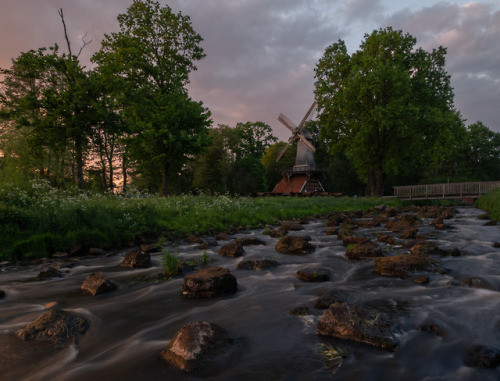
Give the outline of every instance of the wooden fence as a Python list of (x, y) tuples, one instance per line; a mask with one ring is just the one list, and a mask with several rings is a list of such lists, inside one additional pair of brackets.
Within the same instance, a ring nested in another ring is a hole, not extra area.
[(413, 200), (426, 199), (442, 199), (453, 198), (458, 199), (477, 198), (495, 188), (500, 187), (500, 181), (490, 181), (488, 182), (478, 182), (456, 183), (434, 184), (421, 185), (403, 186), (399, 186), (393, 187), (394, 191), (394, 196), (400, 199), (409, 199)]

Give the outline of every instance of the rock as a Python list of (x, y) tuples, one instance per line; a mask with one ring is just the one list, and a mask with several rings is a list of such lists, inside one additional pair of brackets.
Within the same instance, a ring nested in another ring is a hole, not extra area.
[(73, 256), (71, 257), (77, 256), (81, 256), (85, 255), (85, 249), (81, 246), (75, 246), (69, 250), (69, 256)]
[(325, 295), (316, 299), (313, 303), (313, 307), (317, 309), (327, 309), (330, 305), (335, 303), (339, 303), (339, 301), (336, 297), (329, 295)]
[(4, 290), (0, 290), (0, 300), (5, 298), (6, 296), (6, 294)]
[(281, 224), (280, 230), (285, 231), (298, 231), (303, 230), (303, 226), (298, 222), (294, 221), (283, 221)]
[(345, 255), (349, 259), (360, 259), (378, 257), (382, 256), (382, 251), (378, 244), (374, 242), (370, 241), (366, 241), (355, 245), (353, 248), (347, 250)]
[(410, 228), (405, 229), (402, 233), (399, 238), (404, 239), (414, 239), (417, 237), (418, 229), (414, 227), (410, 227)]
[(126, 252), (123, 260), (121, 264), (122, 267), (137, 268), (148, 268), (151, 264), (150, 254), (142, 252), (140, 249), (134, 249)]
[(421, 276), (416, 276), (412, 278), (413, 282), (417, 283), (418, 284), (427, 284), (429, 282), (429, 278), (427, 276), (419, 275)]
[(98, 273), (90, 273), (86, 278), (83, 283), (81, 287), (82, 290), (94, 296), (100, 294), (115, 290), (116, 289), (116, 285), (110, 281), (105, 278), (102, 274)]
[(496, 226), (497, 224), (498, 223), (494, 220), (492, 220), (487, 222), (482, 226)]
[(422, 255), (426, 256), (427, 255), (440, 254), (440, 251), (436, 243), (426, 241), (424, 242), (413, 245), (410, 249), (410, 253), (417, 256)]
[(387, 222), (385, 226), (386, 229), (391, 231), (395, 233), (402, 233), (406, 230), (410, 228), (415, 228), (421, 225), (420, 224), (419, 218), (411, 214), (405, 214), (399, 219)]
[(228, 239), (226, 233), (218, 233), (215, 238), (217, 241), (221, 240), (223, 241)]
[(143, 253), (153, 253), (160, 252), (161, 250), (161, 248), (159, 244), (157, 243), (152, 243), (148, 244), (141, 244), (139, 248)]
[(36, 276), (36, 280), (41, 281), (50, 279), (59, 278), (63, 277), (63, 273), (54, 267), (53, 266), (49, 266), (41, 269), (40, 273)]
[(363, 306), (344, 303), (332, 303), (323, 315), (317, 326), (317, 335), (330, 336), (342, 339), (349, 340), (370, 345), (390, 351), (394, 351), (398, 344), (395, 334), (395, 327), (391, 317), (381, 311), (373, 310)]
[(289, 311), (289, 315), (296, 316), (304, 316), (309, 314), (309, 308), (306, 306), (301, 306), (293, 308)]
[(230, 243), (223, 246), (219, 249), (218, 254), (222, 256), (231, 257), (239, 257), (243, 255), (244, 254), (244, 250), (242, 246), (235, 242), (234, 243)]
[(319, 268), (315, 269), (304, 269), (298, 270), (296, 274), (298, 278), (306, 282), (321, 282), (330, 281), (330, 275), (331, 273), (329, 269)]
[(49, 309), (56, 308), (60, 308), (60, 303), (56, 301), (52, 301), (52, 302), (45, 303), (44, 308), (48, 310)]
[(182, 295), (185, 298), (206, 298), (232, 294), (237, 291), (237, 280), (227, 269), (219, 267), (210, 267), (208, 268), (202, 269), (190, 274), (186, 275), (183, 280)]
[(265, 245), (265, 242), (258, 238), (257, 237), (247, 236), (248, 237), (244, 237), (236, 239), (236, 243), (240, 245), (240, 246), (259, 245)]
[(165, 349), (161, 352), (160, 357), (169, 364), (182, 371), (188, 373), (194, 373), (202, 371), (206, 367), (210, 365), (221, 352), (227, 352), (235, 344), (236, 340), (233, 336), (220, 326), (210, 323), (201, 321), (187, 324), (178, 331)]
[(338, 228), (336, 227), (329, 227), (325, 232), (326, 235), (337, 235), (338, 233)]
[(271, 228), (269, 232), (269, 236), (272, 238), (280, 238), (288, 234), (288, 231), (284, 230), (276, 229)]
[(77, 315), (70, 313), (58, 308), (51, 308), (38, 317), (31, 323), (17, 333), (19, 337), (27, 341), (48, 342), (55, 344), (58, 346), (64, 346), (73, 342), (77, 342), (80, 336), (84, 334), (89, 327), (88, 322), (83, 318)]
[(405, 279), (409, 276), (408, 272), (423, 271), (428, 271), (431, 264), (430, 258), (426, 256), (419, 256), (408, 254), (404, 254), (396, 256), (379, 258), (375, 258), (375, 271), (379, 274), (385, 276), (397, 277)]
[(306, 254), (314, 250), (314, 246), (312, 245), (306, 240), (302, 237), (292, 236), (285, 236), (280, 239), (275, 248), (278, 252), (292, 254), (297, 255), (301, 255)]
[(486, 288), (486, 284), (485, 283), (482, 279), (478, 278), (470, 277), (466, 277), (468, 278), (462, 278), (461, 281), (463, 285), (473, 288)]
[(344, 239), (353, 235), (353, 231), (350, 229), (342, 228), (338, 233), (338, 239), (340, 240), (344, 240)]
[(263, 259), (261, 260), (252, 260), (242, 261), (237, 265), (237, 269), (242, 270), (268, 269), (271, 269), (276, 267), (280, 265), (279, 264), (278, 262), (274, 260)]
[(196, 246), (195, 249), (200, 250), (206, 250), (206, 249), (218, 246), (218, 242), (215, 240), (208, 240)]
[(483, 368), (494, 368), (500, 365), (500, 349), (488, 346), (482, 345), (472, 345), (468, 350), (464, 361), (466, 365), (470, 367)]
[(89, 255), (94, 256), (98, 256), (103, 255), (107, 252), (103, 249), (99, 248), (90, 248), (89, 251)]
[(437, 335), (438, 336), (442, 336), (442, 333), (440, 327), (433, 323), (428, 323), (430, 324), (425, 324), (418, 327), (417, 329), (420, 331), (424, 332), (433, 333)]
[(457, 257), (455, 256), (460, 256), (461, 254), (460, 250), (458, 248), (454, 248), (452, 249), (439, 249), (439, 254), (442, 256), (452, 256)]
[(494, 248), (500, 248), (500, 242), (494, 242), (493, 245)]
[(68, 253), (64, 252), (56, 252), (52, 254), (52, 257), (55, 258), (60, 258), (67, 257), (68, 255)]
[(343, 246), (346, 246), (360, 243), (369, 241), (369, 240), (367, 237), (357, 236), (352, 235), (354, 236), (345, 236), (342, 240)]
[(188, 243), (192, 244), (197, 243), (202, 243), (202, 240), (197, 236), (193, 234), (192, 234), (185, 236), (185, 242)]
[(381, 225), (380, 224), (380, 223), (376, 221), (372, 220), (360, 220), (356, 222), (357, 227), (360, 228), (373, 228)]
[(393, 236), (386, 234), (376, 237), (379, 242), (383, 242), (388, 244), (391, 245), (396, 245), (396, 240)]

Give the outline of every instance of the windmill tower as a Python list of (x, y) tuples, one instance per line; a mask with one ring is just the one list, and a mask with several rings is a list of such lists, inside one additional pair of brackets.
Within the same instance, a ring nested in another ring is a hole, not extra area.
[(272, 193), (281, 193), (285, 194), (300, 193), (304, 193), (325, 192), (325, 191), (319, 180), (319, 176), (323, 171), (316, 167), (314, 156), (315, 148), (312, 143), (312, 134), (303, 127), (310, 118), (316, 106), (316, 102), (313, 103), (302, 120), (298, 127), (288, 118), (284, 115), (280, 113), (278, 120), (293, 133), (289, 139), (287, 144), (278, 156), (276, 161), (279, 161), (290, 145), (296, 143), (297, 149), (295, 164), (292, 169), (286, 170), (283, 178), (275, 187)]

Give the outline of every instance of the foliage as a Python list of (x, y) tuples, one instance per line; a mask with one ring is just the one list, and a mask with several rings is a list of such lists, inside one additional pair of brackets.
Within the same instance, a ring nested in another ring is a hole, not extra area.
[(500, 222), (500, 188), (496, 188), (489, 193), (480, 197), (476, 202), (475, 206), (484, 210), (488, 211), (491, 218), (495, 220)]
[(175, 254), (167, 250), (163, 251), (161, 266), (164, 275), (168, 277), (170, 277), (177, 276), (179, 271), (179, 267), (181, 263), (178, 254)]
[(357, 198), (336, 198), (330, 197), (312, 198), (258, 198), (215, 196), (173, 196), (166, 198), (156, 197), (145, 194), (137, 194), (126, 197), (81, 192), (75, 194), (50, 187), (47, 182), (34, 181), (22, 185), (5, 185), (0, 188), (0, 259), (14, 260), (49, 256), (57, 251), (67, 251), (79, 245), (87, 249), (91, 247), (116, 247), (155, 240), (159, 237), (178, 238), (193, 233), (214, 234), (233, 226), (250, 226), (256, 228), (261, 225), (277, 223), (277, 221), (325, 214), (334, 210), (368, 209), (384, 203), (392, 205), (398, 204), (397, 200)]
[(446, 49), (440, 47), (430, 52), (415, 47), (416, 41), (411, 35), (396, 31), (389, 27), (365, 36), (359, 50), (350, 56), (342, 39), (329, 46), (315, 68), (316, 77), (315, 90), (322, 126), (322, 134), (332, 154), (344, 152), (353, 163), (360, 178), (365, 182), (368, 195), (382, 195), (387, 174), (398, 174), (411, 162), (422, 164), (437, 156), (436, 151), (449, 134), (448, 129), (460, 120), (453, 108), (453, 94), (449, 77), (444, 70)]

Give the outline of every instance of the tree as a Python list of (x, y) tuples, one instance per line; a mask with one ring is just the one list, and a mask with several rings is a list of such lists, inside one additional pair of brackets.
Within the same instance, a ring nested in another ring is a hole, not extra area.
[(159, 3), (151, 0), (134, 0), (126, 14), (119, 15), (120, 32), (106, 35), (100, 51), (94, 55), (93, 60), (102, 70), (120, 77), (124, 82), (122, 94), (123, 114), (130, 128), (130, 137), (127, 141), (127, 155), (136, 162), (138, 169), (157, 170), (162, 179), (161, 194), (168, 195), (169, 178), (175, 174), (207, 144), (208, 128), (211, 122), (209, 111), (202, 107), (202, 102), (194, 102), (188, 97), (185, 87), (189, 80), (189, 73), (196, 68), (194, 62), (204, 57), (203, 49), (199, 45), (202, 39), (192, 28), (189, 17), (173, 13), (169, 6), (161, 7)]
[(453, 108), (453, 94), (449, 77), (444, 69), (446, 49), (440, 47), (430, 52), (415, 47), (416, 39), (410, 35), (389, 27), (365, 36), (359, 50), (350, 56), (342, 39), (329, 46), (315, 68), (315, 90), (322, 127), (320, 132), (328, 145), (331, 154), (343, 152), (353, 163), (360, 178), (365, 182), (367, 195), (382, 196), (387, 175), (400, 173), (409, 162), (432, 163), (434, 149), (439, 147), (447, 128), (461, 118)]

